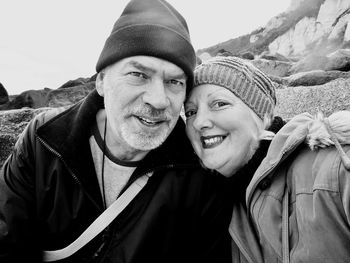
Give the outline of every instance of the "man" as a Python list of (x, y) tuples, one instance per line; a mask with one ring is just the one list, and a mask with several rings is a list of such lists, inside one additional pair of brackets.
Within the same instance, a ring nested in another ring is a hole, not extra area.
[[(160, 0), (131, 0), (114, 26), (111, 34), (107, 40), (97, 63), (96, 90), (89, 94), (84, 100), (65, 111), (57, 109), (38, 116), (28, 126), (18, 141), (13, 153), (4, 165), (4, 171), (0, 178), (0, 262), (37, 262), (59, 260), (63, 262), (225, 262), (230, 260), (229, 239), (227, 229), (230, 217), (230, 200), (227, 195), (227, 183), (223, 177), (203, 173), (184, 132), (184, 123), (179, 116), (186, 92), (192, 86), (195, 55), (184, 18), (167, 2)], [(116, 200), (120, 200), (135, 184), (141, 178), (149, 178), (137, 195), (130, 199), (117, 217), (104, 227), (105, 219), (93, 223)], [(91, 226), (102, 228), (96, 237), (91, 237), (81, 248), (69, 253), (64, 253), (77, 243), (80, 235)], [(43, 251), (57, 252), (53, 258)]]

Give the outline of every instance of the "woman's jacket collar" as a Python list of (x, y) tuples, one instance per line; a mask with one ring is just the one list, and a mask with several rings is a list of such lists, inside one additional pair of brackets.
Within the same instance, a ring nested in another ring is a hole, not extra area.
[(275, 136), (271, 143), (266, 156), (258, 168), (253, 177), (250, 183), (247, 188), (246, 195), (246, 202), (248, 207), (254, 191), (261, 181), (267, 177), (271, 175), (281, 162), (283, 160), (293, 152), (298, 146), (304, 142), (308, 134), (309, 130), (309, 125), (313, 120), (312, 115), (308, 113), (304, 113), (294, 117), (285, 124)]

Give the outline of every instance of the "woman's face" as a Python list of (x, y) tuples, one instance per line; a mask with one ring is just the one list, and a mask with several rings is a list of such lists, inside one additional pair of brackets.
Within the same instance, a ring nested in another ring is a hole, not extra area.
[(204, 84), (194, 88), (185, 103), (186, 127), (187, 134), (197, 155), (198, 155), (205, 167), (215, 170), (227, 177), (231, 176), (251, 159), (259, 143), (259, 125), (262, 126), (262, 122), (249, 107), (230, 91), (227, 89), (216, 85), (208, 84)]

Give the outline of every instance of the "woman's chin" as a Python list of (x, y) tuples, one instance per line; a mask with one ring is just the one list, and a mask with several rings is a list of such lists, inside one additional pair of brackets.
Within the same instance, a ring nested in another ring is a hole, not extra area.
[(234, 165), (234, 166), (223, 163), (204, 162), (201, 164), (206, 168), (210, 170), (214, 170), (222, 175), (226, 177), (230, 177), (233, 176), (236, 171), (239, 170), (240, 166), (238, 166)]
[(211, 170), (215, 170), (217, 172), (221, 173), (220, 170), (221, 170), (220, 167), (221, 167), (220, 164), (211, 162), (204, 161), (204, 163), (202, 160), (202, 165), (207, 169)]

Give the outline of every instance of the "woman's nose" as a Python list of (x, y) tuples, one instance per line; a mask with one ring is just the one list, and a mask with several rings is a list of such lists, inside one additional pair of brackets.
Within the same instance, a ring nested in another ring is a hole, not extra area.
[(194, 121), (193, 120), (193, 125), (196, 130), (199, 131), (210, 128), (214, 125), (213, 124), (211, 120), (210, 115), (209, 113), (203, 110), (197, 110)]

